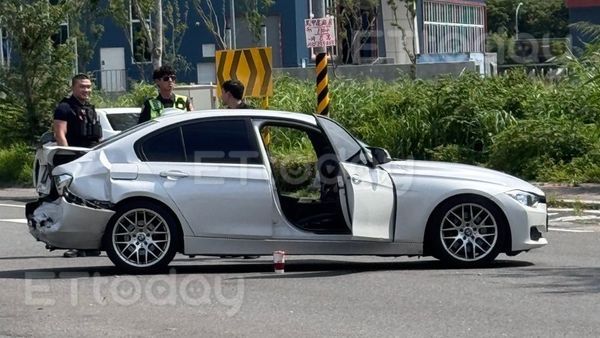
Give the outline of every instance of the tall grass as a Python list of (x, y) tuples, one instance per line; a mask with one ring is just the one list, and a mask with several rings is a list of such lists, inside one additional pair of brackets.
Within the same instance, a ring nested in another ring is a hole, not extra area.
[[(330, 81), (331, 104), (330, 115), (368, 144), (384, 147), (395, 157), (402, 158), (445, 160), (478, 164), (502, 170), (529, 179), (550, 179), (562, 181), (600, 181), (595, 168), (600, 167), (595, 151), (600, 147), (600, 86), (590, 86), (574, 75), (559, 82), (550, 82), (540, 78), (528, 76), (524, 71), (516, 70), (505, 75), (492, 78), (482, 78), (476, 74), (466, 74), (458, 78), (445, 78), (435, 81), (400, 79), (391, 83), (374, 80), (359, 81), (343, 79)], [(276, 80), (272, 109), (312, 113), (315, 109), (314, 83), (281, 78)], [(568, 172), (577, 173), (569, 177)]]

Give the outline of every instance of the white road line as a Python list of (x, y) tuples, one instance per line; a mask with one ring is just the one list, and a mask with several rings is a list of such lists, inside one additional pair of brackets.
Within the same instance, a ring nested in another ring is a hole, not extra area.
[(588, 215), (584, 216), (570, 216), (560, 217), (552, 220), (555, 222), (571, 222), (581, 220), (579, 221), (588, 220), (600, 220), (600, 216), (592, 215)]
[(27, 224), (27, 220), (25, 219), (0, 219), (0, 222), (4, 222), (15, 223)]
[(10, 207), (21, 208), (25, 208), (25, 206), (23, 205), (6, 204), (0, 204), (0, 207)]
[(560, 228), (550, 227), (549, 230), (550, 231), (564, 232), (579, 233), (594, 233), (594, 231), (585, 230), (569, 229)]

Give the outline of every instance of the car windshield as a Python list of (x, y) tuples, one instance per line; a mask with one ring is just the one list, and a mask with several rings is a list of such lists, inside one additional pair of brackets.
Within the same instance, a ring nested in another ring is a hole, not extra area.
[(122, 131), (130, 128), (138, 124), (139, 117), (140, 113), (138, 112), (133, 112), (129, 113), (123, 113), (105, 114), (113, 130), (118, 131)]
[(138, 130), (156, 122), (155, 120), (150, 120), (134, 126), (124, 131), (101, 142), (96, 146), (92, 149), (99, 149), (104, 147), (114, 142), (135, 132)]

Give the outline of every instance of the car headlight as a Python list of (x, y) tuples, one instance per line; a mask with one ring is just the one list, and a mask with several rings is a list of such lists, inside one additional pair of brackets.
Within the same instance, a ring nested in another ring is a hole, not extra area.
[(72, 181), (72, 176), (68, 174), (63, 174), (54, 177), (54, 182), (59, 196), (63, 196), (64, 192), (68, 188)]
[(507, 195), (511, 196), (515, 200), (523, 205), (530, 207), (532, 207), (541, 202), (543, 198), (534, 194), (522, 191), (517, 190), (513, 191), (507, 192)]

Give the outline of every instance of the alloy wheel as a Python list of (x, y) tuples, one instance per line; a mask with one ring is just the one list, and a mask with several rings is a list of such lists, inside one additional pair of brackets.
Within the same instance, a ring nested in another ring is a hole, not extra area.
[(112, 232), (112, 239), (113, 247), (120, 259), (132, 266), (137, 267), (148, 267), (160, 261), (167, 253), (171, 244), (172, 235), (168, 225), (164, 218), (155, 211), (147, 209), (134, 209), (125, 213), (117, 220)]
[(440, 234), (445, 251), (454, 258), (460, 261), (467, 262), (475, 262), (482, 259), (494, 250), (498, 237), (498, 223), (492, 212), (486, 208), (478, 204), (470, 203), (462, 203), (451, 208), (444, 216), (441, 223)]

